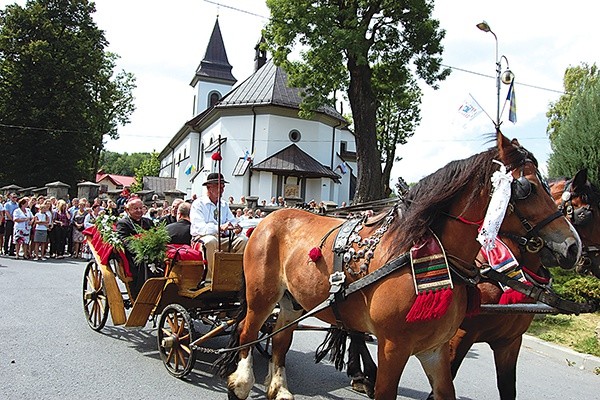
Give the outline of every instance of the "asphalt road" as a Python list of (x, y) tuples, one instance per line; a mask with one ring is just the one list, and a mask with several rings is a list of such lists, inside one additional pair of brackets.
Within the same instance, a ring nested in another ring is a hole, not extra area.
[[(192, 373), (184, 380), (173, 378), (164, 369), (157, 350), (155, 332), (149, 323), (145, 329), (127, 329), (111, 326), (109, 321), (102, 333), (96, 333), (87, 326), (81, 306), (81, 283), (85, 262), (68, 260), (37, 262), (0, 258), (0, 399), (227, 399), (224, 381), (214, 375), (210, 366), (215, 357), (201, 353)], [(600, 399), (600, 376), (575, 364), (570, 366), (561, 355), (544, 355), (525, 347), (521, 352), (518, 370), (518, 397), (522, 400), (555, 399)], [(287, 361), (288, 383), (297, 399), (367, 399), (349, 389), (347, 377), (326, 363), (313, 364), (314, 350), (324, 336), (319, 332), (298, 332)], [(495, 375), (491, 353), (487, 345), (477, 345), (469, 353), (456, 380), (456, 391), (459, 399), (496, 399)], [(417, 360), (413, 357), (406, 368), (398, 390), (398, 399), (425, 399), (429, 391), (428, 382)], [(267, 361), (256, 353), (255, 364), (256, 384), (251, 394), (252, 400), (265, 398), (262, 382), (266, 375)], [(215, 348), (223, 347), (227, 339), (220, 338), (208, 343)], [(375, 345), (369, 344), (371, 351), (375, 354)]]

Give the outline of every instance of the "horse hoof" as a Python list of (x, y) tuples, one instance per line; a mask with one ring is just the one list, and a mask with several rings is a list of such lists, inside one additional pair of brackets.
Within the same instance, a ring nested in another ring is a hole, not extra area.
[(236, 395), (231, 389), (228, 389), (228, 400), (241, 400)]
[(365, 394), (370, 398), (374, 398), (374, 388), (372, 384), (367, 379), (363, 378), (358, 378), (360, 379), (352, 379), (351, 384), (353, 390), (357, 392)]

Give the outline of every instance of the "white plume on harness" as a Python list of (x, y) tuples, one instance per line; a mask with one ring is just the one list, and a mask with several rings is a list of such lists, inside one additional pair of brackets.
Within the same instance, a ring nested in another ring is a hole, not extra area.
[(500, 165), (500, 169), (494, 172), (491, 178), (493, 188), (493, 192), (484, 220), (477, 238), (483, 249), (487, 252), (495, 247), (495, 241), (506, 212), (511, 196), (511, 184), (514, 179), (510, 171), (506, 172), (506, 167), (500, 161), (494, 160), (492, 161)]

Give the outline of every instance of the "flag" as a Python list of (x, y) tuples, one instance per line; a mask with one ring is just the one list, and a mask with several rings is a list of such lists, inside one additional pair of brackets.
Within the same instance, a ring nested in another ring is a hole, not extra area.
[(192, 163), (188, 163), (188, 165), (186, 167), (185, 171), (184, 171), (186, 175), (190, 175), (192, 173), (196, 170), (196, 168)]
[(458, 109), (458, 113), (469, 121), (473, 120), (475, 117), (481, 113), (482, 109), (472, 101), (469, 99), (465, 99), (461, 104)]
[(348, 167), (345, 161), (341, 163), (336, 167), (336, 169), (339, 168), (342, 174), (346, 174), (348, 171)]
[(250, 150), (246, 150), (244, 154), (244, 161), (249, 161), (251, 162), (254, 156), (254, 153), (250, 154), (249, 151)]
[(516, 108), (516, 102), (514, 86), (514, 80), (513, 80), (510, 85), (508, 93), (506, 100), (510, 102), (509, 115), (509, 121), (513, 123), (517, 123)]

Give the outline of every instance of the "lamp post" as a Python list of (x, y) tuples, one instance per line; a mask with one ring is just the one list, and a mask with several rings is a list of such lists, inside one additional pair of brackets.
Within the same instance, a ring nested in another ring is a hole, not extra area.
[[(503, 55), (499, 56), (498, 47), (498, 40), (496, 35), (491, 29), (488, 23), (483, 21), (476, 25), (478, 29), (484, 32), (489, 32), (494, 36), (495, 42), (496, 77), (497, 101), (497, 109), (495, 125), (496, 125), (496, 129), (499, 129), (500, 123), (500, 102), (501, 82), (506, 84), (510, 84), (514, 79), (514, 75), (509, 68), (509, 63), (507, 58)], [(503, 58), (506, 63), (506, 70), (502, 73), (502, 62)]]

